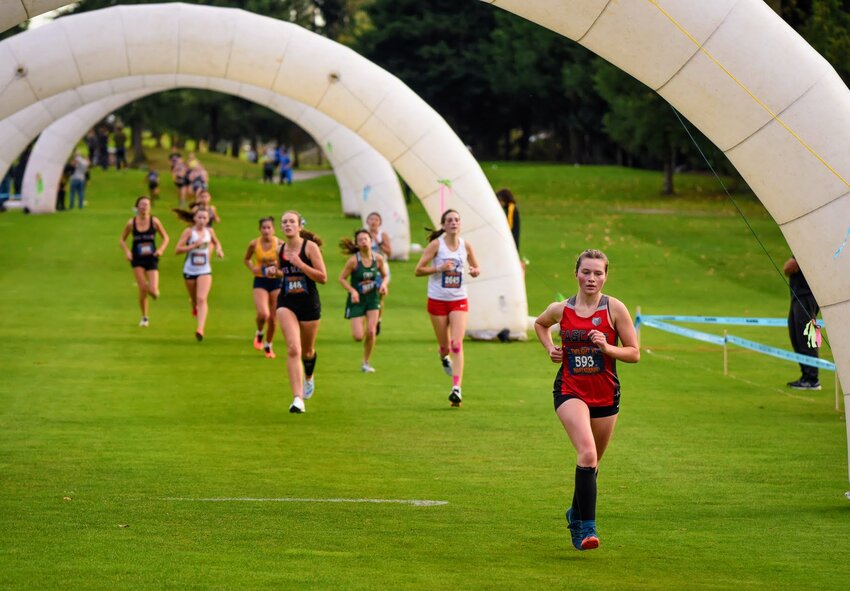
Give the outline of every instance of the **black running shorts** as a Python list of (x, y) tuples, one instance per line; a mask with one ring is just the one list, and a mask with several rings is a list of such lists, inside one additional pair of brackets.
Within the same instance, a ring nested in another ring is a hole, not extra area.
[(143, 257), (133, 258), (131, 262), (131, 267), (142, 267), (147, 271), (151, 271), (158, 270), (158, 261), (159, 257), (155, 256), (147, 256)]
[(319, 320), (321, 317), (321, 306), (319, 298), (311, 296), (295, 298), (285, 296), (282, 289), (277, 301), (277, 308), (286, 308), (292, 311), (298, 320), (303, 322)]
[[(614, 404), (609, 406), (599, 407), (588, 406), (590, 413), (590, 418), (601, 418), (611, 416), (618, 414), (619, 410), (620, 394), (618, 389), (614, 397)], [(565, 402), (570, 399), (581, 399), (578, 395), (572, 394), (568, 394), (554, 393), (554, 409), (556, 410)]]

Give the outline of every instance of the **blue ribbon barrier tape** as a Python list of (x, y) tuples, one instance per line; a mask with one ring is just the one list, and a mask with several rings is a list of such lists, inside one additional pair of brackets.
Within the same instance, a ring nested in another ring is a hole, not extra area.
[(817, 358), (799, 354), (759, 343), (731, 335), (727, 335), (727, 342), (752, 350), (779, 358), (809, 366), (816, 367), (831, 371), (835, 371), (836, 367), (834, 363)]
[[(636, 326), (648, 320), (655, 320), (669, 322), (682, 322), (700, 324), (733, 325), (765, 326), (778, 327), (787, 327), (788, 323), (786, 318), (758, 318), (736, 317), (718, 317), (696, 316), (661, 315), (639, 315), (636, 319)], [(822, 329), (825, 325), (823, 320), (818, 320), (818, 324)]]
[(686, 337), (706, 342), (720, 346), (723, 346), (725, 341), (723, 337), (673, 325), (650, 318), (642, 317), (641, 321), (643, 325)]

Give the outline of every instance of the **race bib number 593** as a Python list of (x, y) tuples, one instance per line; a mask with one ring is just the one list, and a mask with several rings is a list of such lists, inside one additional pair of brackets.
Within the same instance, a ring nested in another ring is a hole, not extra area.
[(566, 350), (566, 357), (570, 374), (575, 375), (591, 375), (600, 373), (603, 368), (603, 356), (601, 351), (595, 347), (574, 347)]

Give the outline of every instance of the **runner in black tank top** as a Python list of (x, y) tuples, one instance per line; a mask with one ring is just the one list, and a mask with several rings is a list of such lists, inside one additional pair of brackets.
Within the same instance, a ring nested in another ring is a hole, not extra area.
[[(149, 323), (148, 312), (148, 294), (155, 299), (159, 296), (158, 279), (158, 259), (168, 244), (169, 238), (161, 222), (150, 214), (151, 208), (151, 199), (145, 196), (137, 198), (136, 205), (137, 214), (126, 223), (120, 239), (120, 243), (126, 257), (131, 264), (139, 293), (139, 303), (142, 315), (139, 326), (147, 327)], [(157, 249), (156, 242), (156, 236), (158, 232), (162, 237), (162, 243)], [(132, 243), (132, 248), (128, 248), (126, 240), (131, 233), (133, 238)], [(146, 222), (148, 227), (144, 231), (138, 228)]]
[(316, 284), (327, 282), (327, 274), (320, 247), (321, 239), (302, 228), (302, 218), (297, 212), (287, 211), (281, 217), (281, 225), (284, 241), (278, 252), (278, 266), (282, 274), (281, 289), (277, 303), (276, 317), (287, 344), (287, 372), (293, 395), (293, 401), (290, 407), (290, 413), (301, 413), (305, 411), (304, 401), (312, 396), (315, 388), (313, 376), (316, 362), (315, 343), (321, 315), (321, 307)]
[[(286, 252), (286, 245), (282, 244), (278, 251), (278, 266), (282, 276), (281, 287), (277, 301), (277, 307), (290, 309), (299, 321), (318, 321), (321, 317), (321, 303), (315, 281), (306, 274), (303, 269), (297, 266), (287, 259)], [(308, 266), (312, 267), (313, 263), (307, 254), (307, 246), (310, 240), (303, 240), (298, 257)]]

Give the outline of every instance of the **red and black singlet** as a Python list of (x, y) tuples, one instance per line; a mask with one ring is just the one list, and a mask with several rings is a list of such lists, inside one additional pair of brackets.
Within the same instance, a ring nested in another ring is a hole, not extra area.
[(554, 384), (554, 394), (573, 395), (581, 399), (590, 407), (605, 407), (614, 405), (619, 397), (619, 383), (614, 359), (603, 354), (599, 347), (593, 344), (588, 335), (591, 330), (597, 330), (603, 333), (610, 345), (618, 346), (619, 338), (611, 323), (608, 308), (609, 297), (603, 295), (594, 313), (589, 317), (581, 317), (576, 314), (575, 309), (576, 296), (571, 297), (565, 304), (560, 324), (560, 332), (563, 360)]

